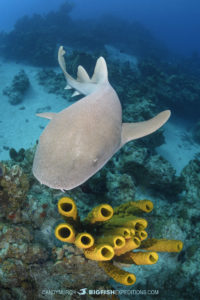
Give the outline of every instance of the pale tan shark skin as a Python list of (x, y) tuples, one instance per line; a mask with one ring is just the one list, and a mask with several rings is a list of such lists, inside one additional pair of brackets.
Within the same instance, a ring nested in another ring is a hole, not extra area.
[(97, 61), (93, 75), (91, 80), (83, 67), (79, 66), (77, 74), (77, 80), (71, 77), (67, 72), (64, 57), (65, 52), (61, 46), (58, 52), (58, 61), (67, 81), (66, 89), (71, 88), (75, 89), (75, 95), (80, 94), (85, 94), (83, 98), (67, 108), (58, 113), (44, 113), (37, 115), (51, 120), (41, 135), (39, 141), (36, 151), (33, 164), (33, 173), (40, 183), (46, 185), (51, 188), (65, 190), (70, 190), (80, 185), (86, 181), (106, 164), (106, 163), (123, 145), (129, 141), (143, 137), (159, 129), (167, 121), (170, 116), (170, 110), (163, 111), (153, 118), (147, 121), (135, 123), (122, 123), (122, 111), (119, 99), (115, 91), (109, 83), (106, 62), (102, 56)]

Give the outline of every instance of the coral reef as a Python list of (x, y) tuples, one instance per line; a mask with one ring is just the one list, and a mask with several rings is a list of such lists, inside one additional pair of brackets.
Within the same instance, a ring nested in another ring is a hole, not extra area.
[[(184, 244), (179, 240), (172, 240), (147, 238), (147, 233), (145, 230), (147, 226), (147, 221), (141, 217), (142, 214), (151, 212), (153, 208), (153, 203), (148, 200), (131, 201), (120, 205), (113, 210), (111, 206), (107, 204), (102, 204), (94, 208), (83, 221), (80, 220), (75, 202), (70, 197), (63, 197), (58, 202), (58, 210), (66, 222), (58, 225), (55, 230), (55, 235), (60, 241), (75, 244), (77, 248), (82, 249), (85, 257), (91, 260), (98, 261), (98, 265), (111, 277), (116, 281), (125, 285), (131, 285), (135, 283), (136, 279), (135, 275), (120, 269), (114, 263), (115, 261), (123, 263), (139, 265), (145, 265), (157, 263), (158, 255), (155, 251), (162, 252), (180, 252)], [(131, 252), (136, 249), (140, 249), (152, 252), (141, 252), (143, 251)]]
[(185, 190), (185, 198), (188, 203), (196, 204), (197, 200), (200, 196), (200, 153), (197, 153), (195, 158), (188, 163), (183, 169), (181, 173), (182, 180), (185, 182), (186, 189)]
[[(182, 190), (180, 194), (176, 194), (173, 201), (166, 197), (165, 191), (160, 191), (159, 197), (154, 197), (154, 203), (155, 209), (149, 214), (145, 213), (145, 219), (140, 214), (139, 218), (148, 221), (148, 236), (162, 240), (164, 236), (168, 241), (174, 238), (184, 241), (184, 249), (179, 253), (160, 254), (157, 263), (150, 265), (130, 264), (129, 258), (126, 253), (119, 256), (115, 255), (114, 266), (127, 272), (135, 275), (137, 279), (133, 286), (123, 286), (112, 279), (108, 281), (109, 277), (102, 268), (106, 268), (108, 272), (112, 272), (113, 266), (105, 265), (100, 267), (96, 261), (87, 258), (83, 255), (83, 251), (74, 244), (64, 243), (53, 237), (53, 230), (59, 223), (59, 214), (55, 208), (58, 199), (62, 197), (69, 197), (75, 199), (79, 218), (84, 221), (91, 209), (91, 203), (93, 207), (101, 204), (103, 199), (114, 207), (120, 205), (126, 201), (132, 201), (140, 195), (140, 183), (135, 180), (136, 173), (142, 171), (143, 158), (146, 154), (145, 148), (141, 148), (131, 145), (135, 151), (135, 159), (141, 164), (135, 172), (128, 175), (122, 167), (125, 157), (122, 152), (116, 155), (109, 164), (93, 177), (90, 181), (76, 189), (63, 194), (61, 191), (54, 191), (38, 183), (31, 174), (31, 169), (35, 148), (25, 150), (25, 155), (23, 161), (17, 162), (12, 160), (0, 166), (0, 182), (3, 177), (4, 165), (8, 168), (7, 175), (12, 167), (17, 165), (28, 178), (29, 188), (23, 201), (19, 200), (20, 204), (15, 218), (6, 217), (10, 212), (7, 206), (9, 202), (6, 200), (1, 208), (0, 220), (0, 250), (1, 274), (0, 278), (1, 296), (7, 299), (44, 299), (50, 297), (56, 300), (65, 296), (58, 294), (53, 294), (54, 290), (68, 291), (74, 295), (65, 295), (66, 299), (79, 299), (78, 291), (84, 287), (93, 290), (100, 290), (127, 289), (134, 293), (134, 290), (159, 289), (159, 294), (162, 299), (169, 299), (169, 296), (178, 299), (189, 299), (192, 294), (193, 299), (197, 299), (200, 291), (198, 266), (199, 258), (200, 233), (198, 224), (199, 220), (199, 156), (189, 163), (181, 174)], [(120, 257), (124, 259), (126, 255), (126, 264), (118, 261)], [(110, 299), (109, 296), (103, 295), (102, 300)], [(94, 296), (87, 294), (88, 299), (94, 299)], [(145, 250), (133, 250), (134, 254)], [(126, 295), (126, 299), (132, 299), (133, 296)], [(152, 188), (151, 192), (155, 193), (156, 189)], [(146, 186), (142, 191), (147, 193)], [(97, 223), (91, 225), (96, 228)], [(144, 251), (150, 253), (155, 250)], [(18, 175), (12, 179), (17, 180)], [(98, 237), (102, 236), (99, 231)], [(171, 185), (169, 189), (173, 190)]]
[[(61, 290), (68, 291), (68, 297), (73, 291), (78, 290), (84, 287), (94, 289), (94, 284), (96, 281), (101, 282), (101, 287), (105, 289), (112, 288), (107, 284), (103, 284), (108, 278), (106, 274), (92, 261), (87, 262), (82, 256), (79, 250), (67, 245), (60, 248), (53, 246), (51, 251), (47, 251), (46, 245), (42, 246), (41, 244), (34, 242), (34, 237), (26, 227), (19, 225), (15, 226), (11, 225), (4, 225), (0, 224), (0, 275), (1, 297), (3, 299), (32, 299), (33, 297), (36, 299), (46, 299), (48, 290), (51, 294), (51, 290)], [(80, 299), (75, 294), (73, 299)], [(50, 298), (54, 300), (59, 298)], [(64, 298), (68, 299), (72, 298)]]
[(66, 90), (63, 89), (66, 83), (62, 75), (63, 74), (58, 74), (54, 71), (52, 70), (44, 69), (40, 71), (39, 71), (37, 75), (37, 77), (39, 84), (44, 86), (48, 93), (52, 93), (61, 95), (64, 98), (66, 98)]
[(0, 169), (1, 167), (0, 186), (0, 197), (1, 209), (0, 216), (9, 220), (15, 222), (19, 221), (20, 215), (20, 209), (24, 204), (29, 188), (29, 181), (27, 175), (23, 173), (22, 168), (18, 165), (9, 166), (5, 164), (1, 164)]
[(22, 148), (18, 151), (17, 151), (13, 148), (12, 147), (9, 151), (10, 158), (12, 159), (16, 162), (22, 162), (24, 160), (25, 156), (25, 150), (26, 149)]
[(185, 115), (193, 117), (198, 118), (198, 114), (196, 113), (196, 109), (199, 105), (198, 96), (200, 91), (198, 83), (198, 76), (191, 75), (183, 70), (181, 72), (179, 62), (173, 64), (167, 63), (159, 63), (159, 61), (151, 60), (142, 60), (138, 67), (140, 74), (137, 79), (141, 78), (143, 80), (137, 80), (137, 90), (139, 90), (139, 94), (144, 97), (151, 99), (159, 106), (161, 103), (168, 106), (173, 109), (176, 114), (185, 118)]
[[(183, 60), (181, 63), (181, 68), (178, 60), (173, 63), (156, 59), (140, 59), (136, 70), (131, 69), (129, 64), (125, 63), (120, 63), (120, 65), (108, 60), (108, 64), (110, 77), (110, 81), (114, 87), (118, 94), (120, 99), (125, 106), (124, 121), (132, 121), (132, 118), (137, 121), (150, 117), (158, 108), (168, 107), (178, 116), (185, 118), (185, 115), (194, 118), (198, 121), (199, 117), (197, 111), (199, 107), (199, 96), (200, 91), (199, 86), (199, 77), (184, 69), (185, 63)], [(193, 69), (198, 71), (198, 66)]]
[(30, 85), (29, 79), (24, 70), (21, 70), (18, 74), (14, 76), (11, 86), (7, 87), (3, 90), (3, 94), (9, 97), (9, 102), (13, 105), (15, 105), (21, 103), (23, 100), (24, 96)]
[(68, 3), (70, 2), (64, 2), (57, 11), (52, 11), (45, 15), (34, 14), (33, 16), (25, 16), (19, 19), (16, 23), (13, 30), (9, 33), (4, 36), (4, 46), (2, 50), (3, 54), (7, 57), (12, 59), (24, 61), (29, 62), (34, 65), (49, 66), (55, 65), (56, 59), (54, 59), (55, 55), (56, 46), (59, 41), (64, 40), (67, 36), (67, 28), (71, 32), (71, 19), (69, 16), (73, 4)]
[(200, 121), (198, 121), (195, 125), (193, 131), (193, 137), (196, 143), (197, 142), (199, 145), (200, 143)]
[[(87, 196), (91, 196), (91, 201), (92, 201), (98, 204), (98, 199), (107, 199), (108, 203), (114, 206), (119, 205), (125, 201), (129, 201), (135, 198), (138, 189), (143, 189), (147, 190), (155, 196), (159, 196), (166, 197), (166, 199), (173, 198), (175, 199), (185, 188), (185, 182), (181, 179), (183, 178), (176, 176), (174, 167), (165, 159), (156, 153), (154, 149), (138, 146), (134, 140), (127, 145), (116, 154), (106, 166), (84, 184), (80, 187)], [(95, 200), (92, 196), (96, 195)]]
[[(92, 50), (98, 52), (105, 51), (104, 45), (109, 44), (117, 47), (122, 51), (126, 51), (132, 54), (144, 57), (148, 56), (166, 57), (168, 52), (163, 44), (154, 37), (143, 25), (136, 22), (129, 22), (117, 17), (109, 15), (90, 20), (72, 19), (70, 15), (74, 4), (71, 2), (65, 1), (57, 11), (53, 11), (43, 15), (35, 14), (32, 16), (25, 16), (19, 19), (16, 23), (13, 30), (0, 36), (3, 45), (1, 52), (8, 58), (27, 61), (35, 65), (46, 66), (51, 66), (56, 64), (55, 56), (56, 46), (61, 40), (65, 44), (70, 45), (77, 49)], [(119, 33), (121, 37), (119, 40)]]
[(106, 196), (109, 201), (112, 202), (112, 199), (116, 199), (114, 201), (115, 205), (119, 205), (122, 201), (122, 198), (124, 202), (129, 201), (136, 198), (135, 197), (135, 193), (136, 189), (134, 179), (129, 175), (125, 173), (124, 174), (114, 173), (113, 173), (109, 171), (107, 172), (106, 181), (106, 187), (107, 191)]
[(113, 162), (117, 170), (120, 170), (120, 174), (127, 174), (131, 176), (134, 180), (135, 185), (144, 186), (153, 189), (155, 192), (165, 194), (166, 196), (179, 194), (183, 190), (184, 186), (183, 182), (175, 174), (175, 170), (169, 162), (161, 156), (157, 154), (153, 154), (149, 149), (150, 148), (136, 146), (136, 143), (130, 143), (124, 147), (118, 157), (114, 158)]

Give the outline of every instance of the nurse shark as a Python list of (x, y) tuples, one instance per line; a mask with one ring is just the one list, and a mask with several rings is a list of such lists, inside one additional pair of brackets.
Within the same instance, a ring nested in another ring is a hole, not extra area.
[(40, 183), (45, 185), (51, 188), (63, 190), (70, 190), (80, 185), (86, 181), (106, 164), (106, 163), (122, 146), (128, 142), (148, 135), (156, 131), (167, 121), (170, 116), (170, 110), (163, 111), (151, 119), (146, 121), (134, 123), (122, 123), (122, 108), (117, 94), (108, 81), (108, 73), (105, 59), (101, 57), (97, 60), (93, 75), (91, 79), (85, 69), (81, 66), (78, 67), (77, 76), (77, 80), (70, 76), (67, 71), (64, 56), (65, 52), (62, 45), (58, 52), (58, 61), (66, 79), (67, 83), (66, 89), (75, 89), (74, 95), (83, 94), (84, 97), (72, 105), (58, 113), (47, 112), (36, 115), (51, 120), (40, 136), (33, 163), (33, 173)]

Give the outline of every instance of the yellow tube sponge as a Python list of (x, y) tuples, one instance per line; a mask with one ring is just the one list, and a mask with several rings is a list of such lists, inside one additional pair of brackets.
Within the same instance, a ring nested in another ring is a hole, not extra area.
[(155, 251), (162, 252), (179, 252), (182, 250), (183, 246), (183, 245), (182, 241), (178, 240), (157, 239), (151, 238), (153, 239), (148, 239), (144, 241), (142, 241), (140, 248), (142, 249)]
[(145, 200), (147, 199), (143, 200), (135, 201), (130, 201), (121, 205), (116, 208), (115, 207), (114, 213), (118, 215), (127, 215), (144, 212), (148, 213), (152, 211), (153, 207), (153, 203), (149, 200)]
[(111, 260), (114, 256), (114, 249), (109, 245), (105, 244), (101, 244), (101, 245), (94, 246), (88, 249), (85, 249), (84, 252), (85, 257), (91, 260), (100, 261), (104, 261)]
[(112, 278), (117, 282), (121, 283), (119, 284), (128, 285), (126, 286), (132, 285), (135, 283), (136, 279), (135, 275), (126, 271), (120, 269), (116, 266), (109, 262), (99, 262), (98, 265)]
[[(108, 234), (121, 235), (126, 239), (128, 239), (132, 237), (132, 235), (136, 235), (135, 234), (135, 233), (134, 229), (132, 233), (131, 230), (131, 229), (127, 227), (115, 227), (110, 231), (108, 231)], [(133, 233), (134, 231), (134, 234)]]
[(114, 235), (106, 235), (97, 239), (97, 244), (100, 243), (100, 244), (104, 243), (108, 244), (112, 246), (114, 250), (116, 249), (120, 249), (125, 246), (125, 238), (123, 236), (112, 234)]
[(135, 229), (132, 228), (130, 229), (131, 237), (133, 237), (135, 236)]
[(123, 247), (119, 249), (115, 249), (115, 255), (119, 256), (125, 253), (138, 248), (140, 246), (141, 242), (138, 237), (132, 237), (134, 238), (127, 239), (124, 247)]
[(55, 234), (56, 238), (57, 238), (61, 241), (63, 242), (74, 243), (75, 239), (75, 231), (72, 225), (66, 223), (62, 223), (57, 226), (55, 230)]
[(148, 222), (143, 217), (144, 213), (149, 213), (153, 208), (153, 203), (148, 200), (130, 201), (119, 206), (114, 209), (108, 204), (102, 204), (92, 209), (85, 220), (81, 220), (77, 213), (77, 208), (75, 203), (71, 198), (65, 197), (58, 200), (58, 209), (60, 214), (65, 218), (67, 223), (59, 224), (55, 230), (55, 236), (62, 242), (74, 243), (75, 247), (82, 249), (84, 254), (87, 259), (97, 261), (107, 274), (119, 283), (126, 285), (134, 284), (136, 279), (135, 275), (120, 269), (114, 265), (111, 260), (127, 264), (142, 265), (150, 265), (155, 264), (158, 260), (158, 256), (157, 252), (181, 252), (183, 245), (182, 241), (176, 240), (156, 239), (152, 238), (148, 239), (148, 235), (146, 229)]
[[(135, 208), (147, 213), (151, 212), (153, 209), (153, 203), (149, 200), (140, 200), (138, 201), (130, 201), (130, 206), (126, 211), (129, 212), (129, 208), (130, 208), (130, 213), (131, 212), (134, 212), (134, 207)], [(133, 211), (131, 211), (132, 208), (133, 210)]]
[(106, 204), (102, 204), (92, 209), (92, 210), (88, 215), (85, 220), (85, 222), (87, 222), (93, 224), (97, 222), (104, 222), (112, 218), (113, 214), (113, 209), (110, 205)]
[(72, 199), (68, 197), (62, 197), (58, 202), (58, 210), (61, 215), (65, 218), (73, 218), (74, 221), (76, 221), (77, 217), (77, 207), (73, 199)]
[(132, 217), (131, 219), (124, 222), (124, 226), (130, 227), (136, 230), (144, 230), (147, 226), (148, 224), (146, 220), (142, 218), (136, 217)]
[(148, 236), (147, 232), (143, 230), (139, 231), (135, 231), (135, 236), (137, 236), (141, 241), (145, 240)]
[(123, 263), (141, 265), (150, 265), (155, 264), (158, 260), (159, 257), (157, 253), (155, 252), (142, 252), (138, 251), (140, 252), (129, 252), (122, 255), (116, 258), (117, 261)]
[(94, 239), (92, 235), (88, 233), (79, 233), (76, 237), (74, 242), (77, 247), (81, 249), (86, 249), (92, 247), (94, 244)]
[(126, 216), (122, 217), (117, 215), (114, 215), (104, 226), (109, 229), (109, 228), (118, 227), (126, 227), (131, 228), (137, 230), (143, 230), (147, 227), (148, 223), (145, 219), (139, 217), (131, 216)]

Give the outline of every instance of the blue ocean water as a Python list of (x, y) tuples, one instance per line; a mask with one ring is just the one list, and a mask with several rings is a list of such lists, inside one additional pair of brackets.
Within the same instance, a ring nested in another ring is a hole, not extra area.
[[(79, 299), (82, 294), (92, 299), (94, 294), (103, 294), (102, 300), (111, 299), (108, 295), (110, 291), (115, 295), (113, 299), (155, 299), (155, 295), (160, 299), (198, 299), (200, 292), (200, 274), (199, 270), (200, 252), (199, 202), (200, 190), (200, 41), (199, 37), (200, 23), (200, 0), (70, 0), (0, 0), (0, 300), (63, 299), (73, 294), (72, 299)], [(66, 70), (75, 80), (65, 74), (65, 63), (58, 63), (58, 51), (62, 44), (66, 52)], [(125, 245), (123, 250), (117, 249), (114, 239), (118, 233), (118, 242)], [(97, 264), (98, 259), (112, 257), (107, 264)], [(88, 241), (95, 244), (87, 252), (80, 247), (87, 246)], [(82, 110), (80, 103), (92, 104), (93, 99), (97, 105), (85, 106)], [(111, 219), (111, 223), (103, 223), (107, 217)], [(132, 249), (135, 257), (129, 262)], [(97, 250), (101, 244), (105, 245), (102, 251)], [(125, 141), (131, 141), (118, 150)], [(97, 60), (96, 74), (92, 77)], [(95, 213), (89, 212), (96, 206)], [(130, 272), (122, 274), (121, 269)], [(115, 207), (113, 221), (112, 214)]]
[[(172, 50), (184, 55), (190, 55), (195, 51), (200, 52), (200, 42), (198, 37), (200, 26), (200, 5), (198, 0), (171, 0), (167, 1), (163, 0), (156, 0), (152, 1), (144, 0), (114, 0), (101, 0), (74, 0), (75, 7), (72, 16), (75, 18), (96, 18), (106, 13), (110, 13), (129, 21), (138, 21), (142, 23), (160, 39)], [(1, 16), (0, 23), (0, 30), (10, 30), (13, 26), (17, 19), (25, 15), (31, 15), (35, 13), (39, 13), (43, 14), (52, 10), (56, 10), (63, 1), (61, 0), (47, 0), (39, 1), (41, 0), (30, 1), (24, 0), (20, 1), (14, 0), (1, 0), (0, 5)]]

